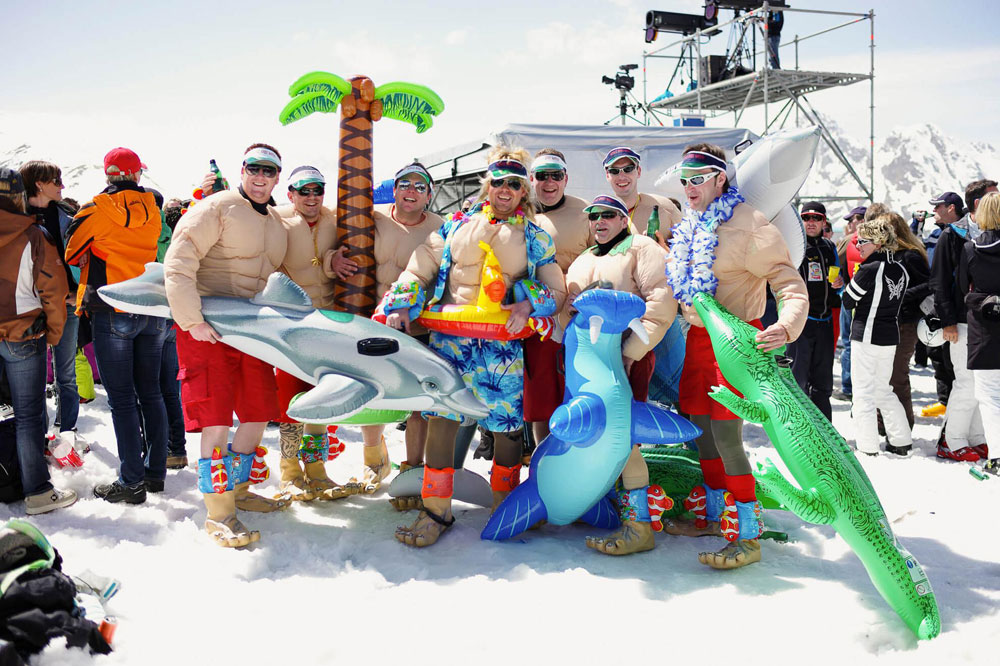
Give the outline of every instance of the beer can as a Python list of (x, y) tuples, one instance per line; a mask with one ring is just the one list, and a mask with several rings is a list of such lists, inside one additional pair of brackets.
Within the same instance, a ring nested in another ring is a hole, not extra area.
[(118, 622), (116, 616), (105, 616), (99, 626), (99, 631), (109, 645), (112, 643)]

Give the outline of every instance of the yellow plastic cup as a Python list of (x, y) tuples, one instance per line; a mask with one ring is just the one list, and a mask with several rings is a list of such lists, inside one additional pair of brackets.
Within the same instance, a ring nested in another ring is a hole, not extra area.
[(828, 281), (831, 283), (835, 282), (839, 276), (840, 268), (839, 266), (831, 266), (828, 271)]

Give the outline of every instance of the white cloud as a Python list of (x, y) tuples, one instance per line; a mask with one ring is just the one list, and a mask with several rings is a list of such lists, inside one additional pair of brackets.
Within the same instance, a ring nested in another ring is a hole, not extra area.
[(445, 44), (449, 46), (457, 46), (466, 43), (468, 34), (467, 29), (463, 29), (453, 30), (448, 33), (445, 38)]

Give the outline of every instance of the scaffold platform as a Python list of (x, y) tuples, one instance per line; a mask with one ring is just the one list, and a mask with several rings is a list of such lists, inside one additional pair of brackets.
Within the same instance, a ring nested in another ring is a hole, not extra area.
[(773, 103), (821, 90), (848, 85), (871, 79), (869, 74), (776, 69), (768, 69), (766, 76), (763, 70), (721, 81), (702, 87), (699, 94), (698, 89), (650, 103), (649, 109), (675, 109), (692, 110), (696, 109), (726, 112), (737, 112), (743, 109), (767, 103)]

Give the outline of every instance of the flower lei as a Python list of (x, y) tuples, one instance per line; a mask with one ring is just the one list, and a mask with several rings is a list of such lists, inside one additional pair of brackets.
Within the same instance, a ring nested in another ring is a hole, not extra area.
[[(486, 216), (490, 224), (504, 223), (513, 224), (524, 224), (525, 218), (523, 211), (519, 206), (513, 215), (504, 220), (496, 220), (489, 200), (485, 200), (482, 204), (480, 209), (482, 214)], [(468, 215), (471, 217), (476, 211), (474, 209), (469, 211)]]
[(673, 228), (668, 262), (666, 266), (666, 276), (677, 300), (687, 305), (692, 305), (694, 293), (705, 292), (715, 295), (719, 281), (713, 271), (715, 259), (715, 250), (718, 245), (717, 228), (732, 217), (735, 207), (745, 200), (735, 187), (731, 186), (728, 190), (713, 201), (704, 213), (699, 213), (688, 206), (681, 222)]

